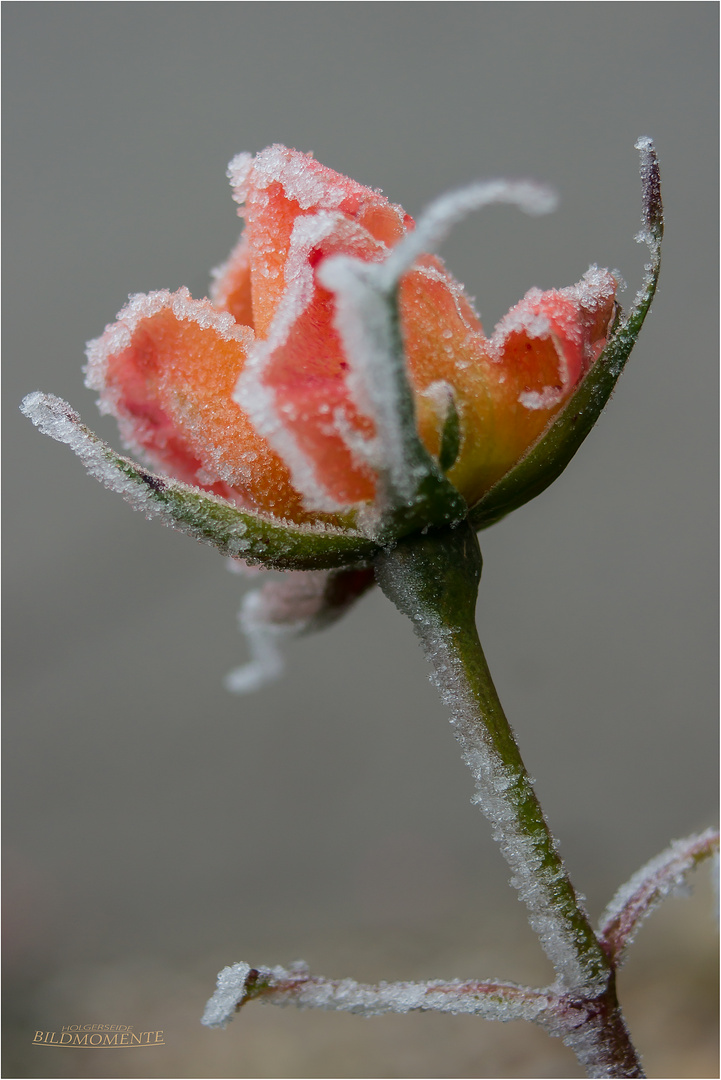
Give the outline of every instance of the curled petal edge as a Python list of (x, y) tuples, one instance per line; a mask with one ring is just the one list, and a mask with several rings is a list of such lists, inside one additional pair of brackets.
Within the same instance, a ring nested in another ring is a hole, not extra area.
[(242, 510), (220, 498), (193, 486), (151, 472), (130, 459), (118, 454), (85, 425), (67, 402), (57, 396), (33, 392), (23, 400), (21, 411), (45, 434), (70, 447), (83, 462), (89, 473), (149, 517), (157, 517), (165, 524), (215, 548), (225, 555), (280, 570), (322, 570), (365, 564), (379, 551), (375, 542), (351, 530), (334, 529), (328, 526), (303, 526), (271, 519), (263, 515)]
[(661, 262), (661, 243), (663, 235), (663, 212), (658, 161), (654, 145), (650, 138), (642, 137), (635, 144), (639, 151), (642, 192), (642, 228), (635, 238), (648, 246), (650, 257), (641, 286), (627, 315), (618, 314), (608, 342), (600, 356), (543, 435), (522, 459), (491, 488), (472, 509), (469, 520), (475, 529), (485, 529), (544, 491), (564, 470), (596, 422), (607, 402), (626, 363), (650, 308), (656, 289)]

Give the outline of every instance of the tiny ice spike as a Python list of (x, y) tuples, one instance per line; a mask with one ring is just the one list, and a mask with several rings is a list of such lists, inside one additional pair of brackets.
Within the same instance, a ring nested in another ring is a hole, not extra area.
[[(492, 202), (511, 202), (530, 214), (546, 213), (554, 204), (553, 192), (529, 181), (488, 181), (442, 196), (415, 224), (401, 207), (299, 152), (276, 144), (253, 157), (240, 153), (227, 171), (246, 226), (227, 262), (215, 272), (209, 299), (194, 300), (186, 289), (134, 295), (101, 337), (88, 343), (87, 385), (99, 392), (100, 410), (116, 415), (123, 439), (155, 472), (115, 453), (84, 426), (66, 403), (49, 395), (29, 394), (22, 409), (45, 433), (72, 446), (92, 472), (137, 507), (235, 557), (281, 569), (316, 570), (368, 565), (378, 551), (412, 532), (468, 519), (481, 528), (536, 495), (563, 469), (602, 409), (640, 327), (620, 319), (613, 274), (592, 266), (574, 286), (550, 291), (530, 290), (487, 337), (468, 297), (437, 256), (428, 253), (461, 216)], [(646, 243), (656, 156), (648, 139), (641, 150), (646, 201)]]

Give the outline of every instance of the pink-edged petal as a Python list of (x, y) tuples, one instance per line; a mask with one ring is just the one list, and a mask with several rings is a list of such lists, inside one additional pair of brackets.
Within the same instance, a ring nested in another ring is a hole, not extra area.
[(254, 158), (247, 154), (238, 155), (229, 165), (229, 174), (236, 201), (241, 204), (246, 222), (245, 235), (252, 253), (251, 262), (253, 325), (261, 338), (267, 335), (287, 284), (286, 265), (294, 223), (298, 217), (323, 211), (336, 212), (359, 225), (365, 233), (388, 249), (397, 243), (413, 224), (412, 219), (398, 206), (391, 204), (378, 192), (366, 187), (322, 165), (311, 156), (279, 145), (274, 145), (261, 152)]
[(511, 377), (503, 381), (517, 391), (520, 404), (531, 410), (553, 409), (564, 401), (602, 351), (615, 309), (616, 280), (609, 272), (592, 267), (576, 286), (544, 292), (534, 288), (510, 311), (496, 328), (490, 343), (494, 353)]
[(176, 293), (160, 292), (135, 296), (104, 335), (88, 345), (87, 383), (99, 392), (101, 408), (117, 416), (126, 445), (142, 453), (160, 470), (240, 504), (296, 520), (304, 520), (300, 497), (291, 484), (288, 470), (231, 396), (254, 339), (252, 329), (238, 325), (230, 315), (219, 311), (207, 301), (194, 301), (183, 288)]
[(534, 289), (498, 323), (490, 342), (494, 364), (490, 372), (489, 388), (494, 400), (494, 408), (501, 421), (497, 429), (499, 449), (508, 453), (508, 469), (535, 443), (555, 415), (572, 394), (604, 348), (608, 332), (615, 313), (616, 280), (609, 272), (592, 267), (576, 286), (545, 292)]
[(304, 494), (306, 507), (331, 512), (372, 501), (375, 494), (375, 475), (364, 449), (372, 442), (374, 432), (372, 421), (361, 413), (350, 395), (347, 379), (347, 360), (334, 321), (334, 296), (317, 282), (316, 270), (323, 260), (335, 254), (351, 254), (365, 261), (381, 261), (386, 248), (357, 223), (337, 212), (321, 212), (296, 219), (286, 262), (285, 275), (288, 282), (265, 341), (258, 342), (251, 351), (236, 392), (238, 402), (290, 467), (294, 485)]
[(447, 475), (471, 506), (531, 447), (595, 361), (605, 345), (607, 329), (614, 315), (616, 282), (610, 273), (592, 267), (580, 282), (570, 288), (545, 292), (533, 289), (500, 322), (489, 341), (484, 335), (481, 324), (464, 292), (436, 258), (425, 257), (401, 281), (400, 306), (409, 370), (416, 395), (418, 431), (428, 450), (438, 457), (449, 394), (460, 422), (460, 445), (457, 459)]

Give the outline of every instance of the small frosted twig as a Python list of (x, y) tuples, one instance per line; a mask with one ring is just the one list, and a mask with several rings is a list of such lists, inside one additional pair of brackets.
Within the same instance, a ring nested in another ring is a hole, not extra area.
[(417, 1011), (435, 1011), (456, 1014), (474, 1014), (490, 1020), (509, 1021), (519, 1019), (542, 1023), (544, 1017), (559, 1007), (560, 998), (553, 992), (492, 981), (444, 981), (381, 983), (377, 985), (361, 984), (352, 979), (333, 980), (310, 974), (304, 964), (297, 964), (289, 969), (260, 967), (252, 968), (246, 963), (238, 963), (222, 970), (218, 977), (216, 991), (207, 1004), (202, 1023), (210, 1027), (224, 1026), (245, 1003), (255, 999), (271, 1004), (344, 1011), (366, 1016)]
[(677, 841), (673, 841), (669, 847), (634, 874), (629, 881), (619, 889), (601, 917), (599, 932), (600, 941), (614, 966), (618, 966), (624, 961), (627, 948), (633, 940), (642, 922), (667, 897), (682, 887), (688, 874), (700, 862), (716, 853), (719, 847), (719, 832), (710, 828), (702, 833)]

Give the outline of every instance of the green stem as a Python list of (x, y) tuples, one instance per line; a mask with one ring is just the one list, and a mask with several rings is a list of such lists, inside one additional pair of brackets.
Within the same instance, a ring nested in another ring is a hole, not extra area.
[[(407, 538), (376, 561), (376, 579), (390, 600), (411, 619), (434, 671), (435, 682), (452, 713), (451, 723), (477, 784), (474, 799), (491, 823), (494, 836), (513, 872), (512, 881), (527, 907), (529, 919), (556, 971), (559, 989), (570, 1006), (561, 1032), (588, 1068), (597, 1076), (643, 1076), (616, 1002), (612, 966), (599, 943), (565, 869), (528, 776), (513, 733), (498, 698), (482, 651), (475, 624), (475, 605), (481, 570), (481, 557), (475, 532), (466, 524)], [(584, 1011), (583, 1036), (570, 1016), (574, 1003)]]

